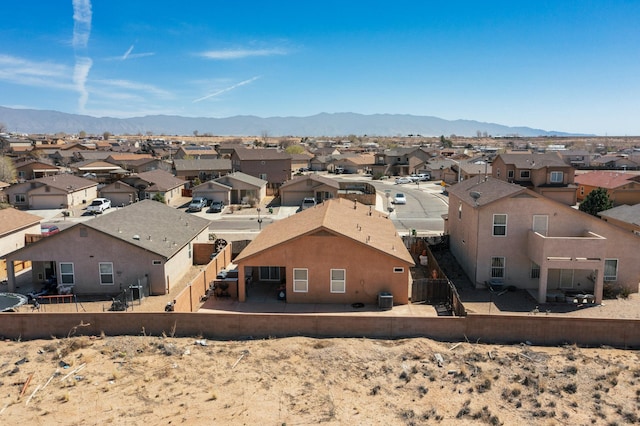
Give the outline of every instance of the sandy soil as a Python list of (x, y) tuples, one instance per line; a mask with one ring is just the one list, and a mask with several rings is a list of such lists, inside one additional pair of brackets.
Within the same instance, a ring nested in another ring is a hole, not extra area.
[(388, 424), (572, 424), (637, 424), (640, 417), (640, 352), (603, 348), (509, 346), (438, 342), (422, 338), (398, 340), (292, 338), (245, 341), (214, 341), (162, 336), (111, 337), (97, 336), (23, 342), (7, 341), (0, 343), (0, 422), (4, 424), (62, 424), (67, 425), (120, 424), (262, 424), (266, 425), (317, 424), (383, 425)]

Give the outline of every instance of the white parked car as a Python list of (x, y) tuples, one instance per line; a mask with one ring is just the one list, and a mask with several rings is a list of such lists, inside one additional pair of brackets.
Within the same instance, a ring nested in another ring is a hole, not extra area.
[(104, 212), (104, 210), (111, 208), (111, 202), (109, 199), (103, 198), (97, 198), (92, 201), (92, 203), (86, 208), (87, 212), (92, 213), (98, 213), (100, 214)]
[(315, 199), (311, 197), (305, 197), (302, 201), (300, 210), (305, 210), (312, 207), (316, 206), (316, 204), (317, 204)]
[(393, 203), (396, 204), (406, 204), (406, 198), (404, 194), (402, 193), (396, 193), (393, 199)]
[(395, 183), (397, 184), (401, 184), (412, 183), (412, 181), (410, 178), (406, 177), (399, 177), (395, 179)]

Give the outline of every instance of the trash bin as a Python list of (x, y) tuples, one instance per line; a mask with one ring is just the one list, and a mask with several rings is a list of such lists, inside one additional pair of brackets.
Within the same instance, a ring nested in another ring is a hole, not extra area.
[(384, 310), (391, 310), (393, 307), (393, 296), (391, 293), (387, 292), (380, 292), (378, 295), (378, 303), (379, 309)]

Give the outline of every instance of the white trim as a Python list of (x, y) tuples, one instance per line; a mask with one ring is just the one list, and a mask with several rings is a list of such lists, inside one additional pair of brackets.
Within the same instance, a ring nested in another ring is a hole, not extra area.
[[(501, 214), (493, 214), (492, 232), (492, 236), (497, 237), (506, 237), (507, 235), (507, 230), (508, 216), (505, 212)], [(496, 227), (503, 227), (504, 229), (504, 234), (496, 234)], [(504, 216), (504, 223), (496, 223), (496, 217), (499, 216)]]
[[(102, 285), (115, 285), (115, 281), (113, 263), (111, 262), (99, 262), (98, 266), (100, 283)], [(103, 273), (102, 269), (101, 271), (102, 265), (110, 265), (110, 273)], [(110, 276), (111, 278), (111, 282), (103, 282), (103, 276)]]
[(394, 267), (393, 270), (394, 273), (403, 273), (405, 272), (405, 268), (403, 267)]
[[(619, 266), (619, 260), (616, 258), (605, 258), (604, 262), (604, 266), (603, 277), (604, 281), (617, 281), (617, 277)], [(607, 262), (615, 262), (615, 275), (608, 275), (606, 274), (607, 270)]]
[[(293, 292), (306, 293), (308, 292), (308, 269), (304, 268), (293, 268)], [(295, 276), (297, 272), (304, 272), (304, 278)]]
[[(344, 269), (331, 269), (330, 272), (330, 292), (333, 293), (346, 293), (346, 270)], [(337, 272), (342, 271), (343, 275), (343, 279), (334, 279), (333, 276), (334, 271)], [(341, 285), (343, 289), (337, 289), (337, 290), (333, 287), (336, 285)]]
[[(74, 263), (72, 262), (59, 262), (58, 266), (59, 268), (60, 280), (60, 284), (67, 286), (74, 286), (75, 284), (75, 272)], [(71, 268), (71, 272), (69, 272), (63, 273), (63, 265), (65, 266), (70, 264)], [(71, 281), (65, 281), (64, 277), (68, 277), (70, 276), (71, 277)]]

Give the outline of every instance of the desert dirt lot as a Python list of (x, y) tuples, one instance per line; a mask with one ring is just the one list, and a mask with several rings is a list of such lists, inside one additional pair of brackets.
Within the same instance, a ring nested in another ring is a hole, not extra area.
[(262, 424), (266, 425), (317, 424), (385, 425), (390, 424), (540, 424), (544, 425), (637, 424), (640, 417), (640, 368), (638, 351), (601, 348), (510, 346), (438, 342), (423, 338), (401, 340), (292, 338), (239, 341), (217, 341), (161, 336), (82, 337), (22, 342), (4, 341), (0, 346), (0, 423), (5, 424), (52, 424), (75, 425), (114, 424)]

